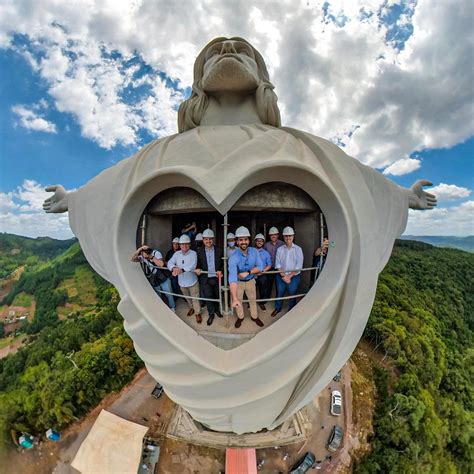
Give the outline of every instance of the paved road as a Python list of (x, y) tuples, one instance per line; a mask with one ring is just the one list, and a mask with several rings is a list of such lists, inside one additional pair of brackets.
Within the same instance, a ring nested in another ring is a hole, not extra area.
[[(343, 376), (340, 382), (331, 382), (306, 408), (307, 412), (313, 423), (311, 437), (304, 443), (298, 443), (293, 445), (257, 450), (257, 461), (265, 461), (258, 472), (265, 473), (287, 472), (307, 451), (311, 451), (319, 462), (313, 468), (319, 472), (328, 474), (336, 471), (338, 465), (343, 461), (348, 462), (347, 454), (349, 447), (346, 436), (343, 448), (338, 453), (332, 453), (327, 450), (326, 446), (332, 427), (338, 423), (347, 432), (347, 420), (351, 419), (350, 411), (345, 411), (350, 403), (350, 369), (346, 366), (343, 370)], [(341, 416), (334, 416), (330, 414), (330, 398), (332, 390), (337, 390), (341, 392), (343, 399), (343, 412)], [(326, 456), (332, 456), (331, 460), (326, 459)]]

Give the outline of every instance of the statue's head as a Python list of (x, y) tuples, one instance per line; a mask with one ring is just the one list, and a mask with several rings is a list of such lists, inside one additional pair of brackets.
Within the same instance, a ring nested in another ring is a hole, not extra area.
[(218, 37), (209, 42), (199, 54), (194, 65), (194, 79), (191, 97), (183, 102), (180, 106), (178, 114), (178, 124), (179, 132), (183, 132), (199, 126), (203, 115), (208, 105), (209, 96), (228, 93), (255, 94), (255, 101), (258, 115), (262, 123), (278, 127), (280, 123), (280, 115), (277, 103), (277, 96), (273, 91), (274, 87), (270, 82), (265, 62), (260, 54), (252, 45), (242, 38), (236, 37), (230, 38)]

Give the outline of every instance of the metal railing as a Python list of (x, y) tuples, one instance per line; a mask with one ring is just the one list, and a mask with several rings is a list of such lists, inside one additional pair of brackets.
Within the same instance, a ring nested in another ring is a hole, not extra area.
[[(229, 286), (222, 286), (222, 278), (218, 278), (217, 275), (218, 283), (218, 287), (219, 299), (201, 297), (189, 296), (154, 288), (157, 293), (192, 300), (218, 302), (221, 314), (232, 314), (233, 310), (225, 311), (227, 301), (225, 301), (225, 296), (228, 296)], [(283, 272), (280, 270), (269, 270), (255, 274), (255, 278), (262, 275), (301, 272), (316, 270), (315, 280), (319, 276), (320, 270), (320, 266), (309, 267), (298, 269), (287, 270)], [(279, 297), (269, 298), (251, 299), (253, 300), (242, 299), (240, 303), (248, 303), (252, 302), (259, 303), (265, 303), (270, 301), (287, 300), (306, 296), (306, 293), (301, 293), (299, 294)], [(196, 273), (198, 277), (201, 274), (209, 274), (209, 271), (199, 270), (198, 274), (196, 270), (197, 269), (184, 272), (185, 273)], [(153, 266), (157, 269), (172, 272), (168, 267)], [(223, 277), (227, 282), (226, 275), (226, 264), (224, 267)], [(224, 305), (223, 302), (223, 293), (224, 295)], [(215, 271), (211, 273), (216, 274)]]

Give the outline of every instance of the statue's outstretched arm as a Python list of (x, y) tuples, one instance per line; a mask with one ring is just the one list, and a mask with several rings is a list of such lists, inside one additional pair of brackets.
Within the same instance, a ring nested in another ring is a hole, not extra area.
[(62, 185), (52, 185), (54, 186), (49, 186), (44, 190), (47, 192), (54, 192), (54, 195), (45, 200), (43, 204), (43, 209), (48, 213), (62, 213), (68, 211), (68, 198), (69, 194)]
[(423, 190), (423, 186), (432, 186), (431, 182), (427, 180), (418, 180), (410, 188), (405, 190), (407, 192), (409, 200), (409, 208), (414, 209), (423, 210), (427, 209), (431, 209), (437, 205), (437, 199), (434, 195)]

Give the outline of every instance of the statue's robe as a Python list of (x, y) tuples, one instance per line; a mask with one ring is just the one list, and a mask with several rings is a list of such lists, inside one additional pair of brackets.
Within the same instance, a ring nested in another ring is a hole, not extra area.
[[(163, 385), (168, 396), (183, 407), (197, 420), (215, 430), (242, 433), (274, 428), (306, 404), (323, 389), (351, 355), (363, 332), (374, 300), (378, 275), (387, 263), (395, 240), (405, 229), (408, 212), (408, 200), (406, 192), (377, 172), (345, 154), (340, 148), (325, 140), (297, 130), (259, 125), (204, 126), (150, 143), (135, 155), (104, 171), (70, 196), (69, 213), (71, 227), (92, 267), (119, 290), (121, 299), (119, 310), (138, 353), (152, 376)], [(241, 195), (253, 187), (271, 181), (286, 182), (300, 187), (318, 203), (325, 215), (331, 240), (336, 240), (336, 247), (331, 249), (322, 275), (308, 293), (291, 312), (237, 348), (225, 351), (211, 344), (169, 311), (146, 282), (140, 267), (129, 260), (136, 247), (136, 233), (141, 214), (150, 200), (164, 189), (186, 185), (198, 191), (222, 213), (227, 212)]]

